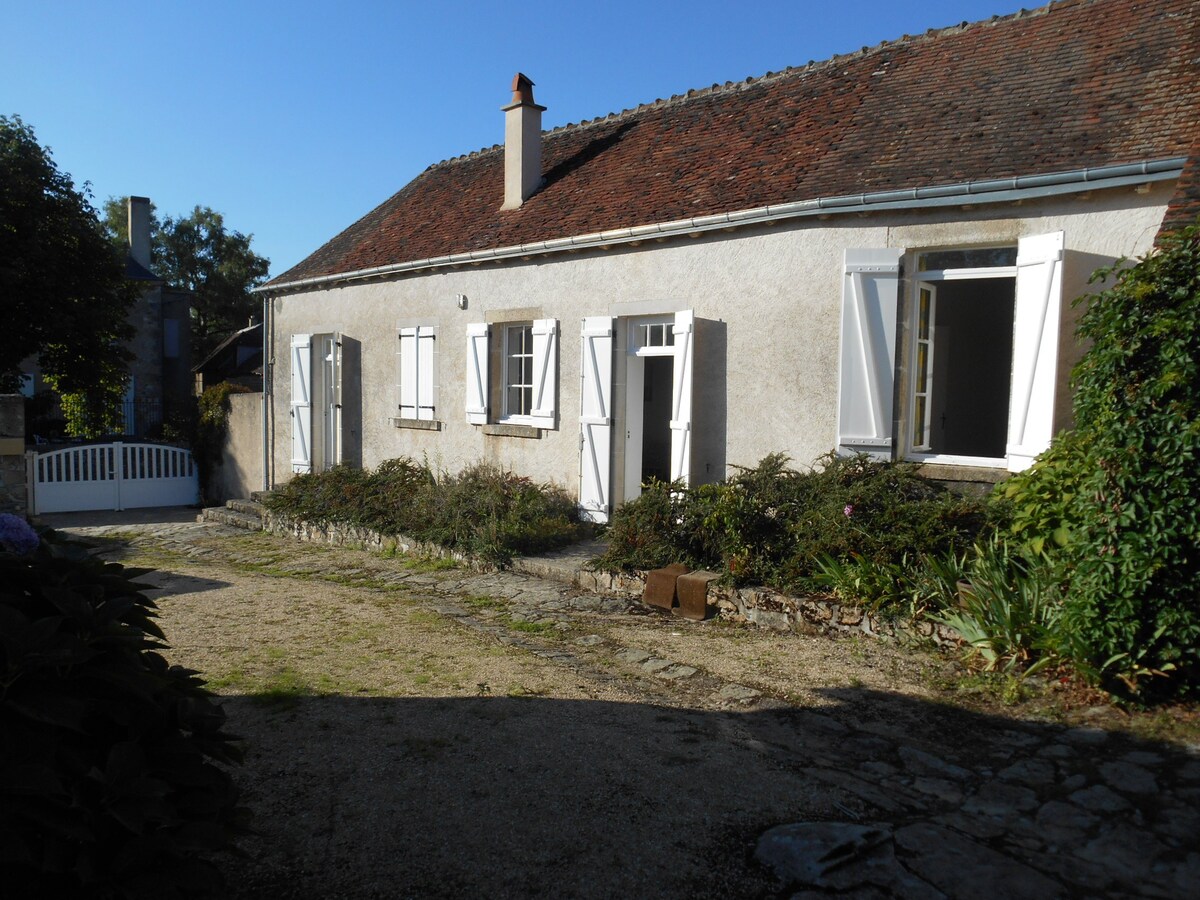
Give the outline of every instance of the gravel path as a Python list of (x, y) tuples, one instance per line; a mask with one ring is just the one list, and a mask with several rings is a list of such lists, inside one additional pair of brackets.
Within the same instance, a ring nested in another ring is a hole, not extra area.
[(512, 573), (482, 575), (203, 525), (179, 522), (77, 529), (93, 536), (120, 531), (128, 560), (160, 569), (152, 576), (173, 661), (201, 670), (224, 699), (233, 729), (247, 738), (247, 763), (239, 773), (260, 833), (245, 844), (250, 856), (229, 866), (234, 897), (921, 897), (1194, 896), (1200, 880), (1200, 755), (1194, 745), (1142, 740), (1090, 724), (1037, 722), (948, 704), (945, 659), (862, 639), (769, 634), (713, 622), (687, 623), (629, 604)]

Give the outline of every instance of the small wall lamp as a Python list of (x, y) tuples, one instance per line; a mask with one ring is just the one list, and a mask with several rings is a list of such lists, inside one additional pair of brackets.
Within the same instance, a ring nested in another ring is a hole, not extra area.
[(468, 297), (464, 294), (456, 294), (456, 304), (458, 309), (463, 310), (467, 309), (468, 305)]

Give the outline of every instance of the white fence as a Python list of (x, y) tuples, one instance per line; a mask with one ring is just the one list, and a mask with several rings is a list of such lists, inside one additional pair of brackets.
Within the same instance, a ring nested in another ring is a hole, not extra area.
[(110, 444), (95, 444), (27, 454), (30, 507), (33, 514), (70, 511), (131, 509), (155, 506), (191, 505), (199, 502), (198, 472), (190, 451), (181, 448), (151, 444), (118, 442)]

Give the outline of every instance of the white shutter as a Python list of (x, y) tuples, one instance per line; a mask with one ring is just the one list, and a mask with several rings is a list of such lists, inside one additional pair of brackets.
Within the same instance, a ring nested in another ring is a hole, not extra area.
[(532, 424), (542, 428), (553, 429), (555, 425), (557, 374), (557, 319), (535, 319), (532, 324), (533, 364), (532, 399), (530, 417), (535, 420)]
[(292, 472), (305, 473), (312, 471), (311, 437), (312, 433), (311, 374), (311, 334), (295, 334), (291, 340), (291, 401), (292, 433)]
[(467, 326), (466, 413), (468, 422), (475, 424), (486, 424), (488, 413), (488, 326), (484, 323), (472, 323)]
[(417, 328), (401, 328), (399, 336), (399, 417), (413, 419), (418, 418), (418, 394), (419, 366), (418, 362), (419, 344)]
[(420, 326), (417, 330), (417, 397), (417, 418), (431, 421), (435, 419), (435, 364), (436, 332), (432, 326)]
[(597, 316), (584, 318), (581, 337), (580, 506), (585, 517), (595, 522), (607, 522), (610, 508), (612, 417), (612, 363), (613, 317)]
[(1021, 239), (1018, 246), (1012, 373), (1007, 447), (1008, 467), (1011, 471), (1019, 471), (1029, 466), (1037, 455), (1048, 448), (1053, 434), (1061, 303), (1061, 287), (1064, 234), (1060, 231)]
[(342, 405), (342, 359), (343, 337), (341, 333), (334, 333), (331, 337), (329, 360), (329, 376), (331, 388), (329, 400), (330, 406), (327, 419), (329, 431), (327, 436), (331, 445), (324, 463), (325, 468), (341, 464), (343, 460), (343, 449), (344, 445)]
[(691, 309), (675, 313), (673, 330), (674, 342), (671, 420), (669, 424), (671, 432), (671, 481), (682, 480), (686, 486), (690, 479), (692, 410), (692, 388), (694, 353), (694, 314)]
[(845, 251), (839, 373), (838, 449), (847, 453), (865, 452), (885, 459), (891, 457), (892, 441), (893, 394), (900, 258), (903, 252), (900, 248), (866, 249), (852, 248)]

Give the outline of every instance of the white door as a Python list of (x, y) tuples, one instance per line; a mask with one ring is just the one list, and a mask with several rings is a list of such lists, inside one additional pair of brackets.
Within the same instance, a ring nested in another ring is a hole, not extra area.
[(320, 465), (323, 470), (329, 469), (341, 462), (341, 414), (342, 372), (341, 359), (342, 343), (340, 334), (319, 335), (320, 356), (322, 364), (321, 381), (321, 452)]
[(1061, 286), (1064, 233), (1060, 231), (1021, 239), (1018, 244), (1012, 375), (1007, 453), (1009, 471), (1019, 471), (1028, 467), (1036, 456), (1049, 447), (1054, 429), (1054, 409), (1057, 384), (1057, 359), (1061, 320)]
[(580, 489), (580, 506), (585, 517), (595, 522), (607, 522), (611, 507), (612, 395), (612, 373), (613, 317), (597, 316), (584, 318), (581, 337)]
[(307, 473), (312, 471), (312, 412), (311, 391), (312, 387), (311, 370), (311, 334), (294, 334), (291, 340), (291, 395), (290, 410), (292, 422), (292, 471), (296, 473)]
[(898, 300), (898, 279), (902, 250), (897, 248), (867, 249), (850, 248), (845, 251), (839, 373), (838, 450), (850, 454), (863, 452), (887, 459), (892, 453), (893, 391)]

